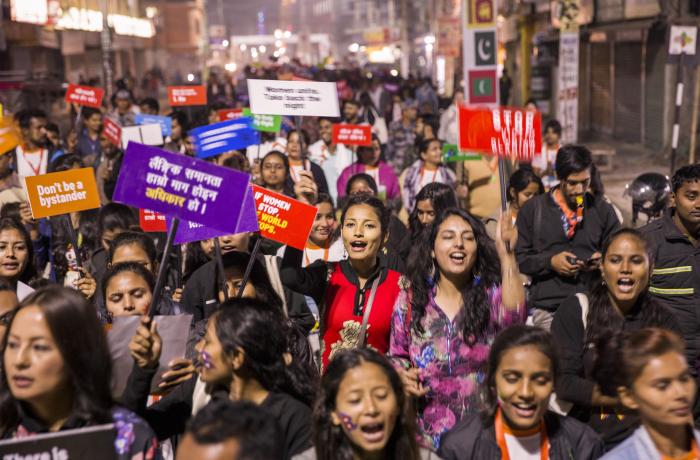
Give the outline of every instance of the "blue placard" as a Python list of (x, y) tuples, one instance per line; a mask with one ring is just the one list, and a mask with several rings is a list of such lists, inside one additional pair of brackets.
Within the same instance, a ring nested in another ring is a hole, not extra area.
[(197, 128), (190, 131), (190, 135), (194, 136), (195, 148), (197, 157), (202, 158), (206, 158), (235, 150), (242, 149), (260, 143), (259, 134), (253, 127), (251, 118), (246, 117), (236, 119), (217, 123)]
[(161, 124), (162, 135), (166, 137), (171, 135), (172, 127), (172, 120), (170, 117), (164, 116), (141, 114), (137, 114), (135, 117), (135, 121), (137, 125), (157, 124)]

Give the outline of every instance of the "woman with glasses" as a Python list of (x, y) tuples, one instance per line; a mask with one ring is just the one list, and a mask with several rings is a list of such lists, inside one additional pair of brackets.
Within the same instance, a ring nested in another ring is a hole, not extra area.
[(381, 145), (377, 137), (373, 135), (371, 146), (360, 146), (357, 150), (357, 161), (343, 170), (338, 180), (337, 184), (338, 198), (343, 198), (346, 194), (347, 184), (351, 177), (362, 172), (372, 177), (378, 186), (378, 197), (386, 203), (400, 199), (400, 191), (398, 179), (392, 167), (382, 160), (382, 152)]

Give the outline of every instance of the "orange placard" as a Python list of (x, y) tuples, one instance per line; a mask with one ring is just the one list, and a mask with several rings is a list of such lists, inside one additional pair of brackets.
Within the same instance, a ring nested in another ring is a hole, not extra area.
[(0, 118), (0, 155), (7, 153), (16, 147), (20, 142), (20, 137), (16, 127), (11, 117), (6, 117)]
[(317, 212), (317, 208), (286, 196), (252, 184), (258, 218), (259, 230), (263, 237), (303, 250), (305, 246)]
[(66, 171), (26, 177), (26, 187), (32, 214), (35, 219), (96, 208), (100, 207), (100, 200), (93, 168), (80, 168)]
[(170, 107), (183, 106), (198, 106), (207, 104), (207, 94), (205, 86), (168, 86), (168, 98)]

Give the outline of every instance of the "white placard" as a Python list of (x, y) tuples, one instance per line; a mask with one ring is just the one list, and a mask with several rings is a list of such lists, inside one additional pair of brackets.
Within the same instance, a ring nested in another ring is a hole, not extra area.
[(695, 55), (697, 36), (697, 27), (677, 26), (673, 25), (671, 29), (669, 40), (669, 55), (676, 55), (685, 54), (688, 55)]
[(577, 142), (578, 113), (578, 90), (579, 68), (579, 30), (572, 32), (560, 32), (558, 94), (557, 118), (562, 127), (561, 144), (573, 143)]
[(162, 129), (160, 124), (151, 124), (149, 125), (131, 126), (122, 128), (122, 147), (126, 149), (130, 140), (141, 144), (158, 146), (163, 145), (164, 141), (162, 134)]
[(265, 80), (247, 79), (251, 113), (256, 114), (301, 116), (319, 116), (336, 117), (340, 116), (336, 82), (279, 81), (275, 80)]

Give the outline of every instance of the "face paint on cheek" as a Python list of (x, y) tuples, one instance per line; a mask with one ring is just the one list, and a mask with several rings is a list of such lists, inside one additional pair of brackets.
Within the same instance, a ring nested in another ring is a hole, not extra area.
[(211, 355), (205, 351), (201, 351), (198, 362), (202, 366), (206, 369), (210, 369), (214, 367), (213, 366)]
[(338, 415), (341, 421), (341, 422), (347, 431), (353, 431), (357, 429), (358, 425), (354, 423), (350, 415), (340, 412), (338, 412)]

